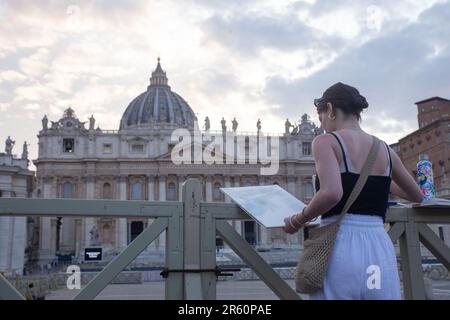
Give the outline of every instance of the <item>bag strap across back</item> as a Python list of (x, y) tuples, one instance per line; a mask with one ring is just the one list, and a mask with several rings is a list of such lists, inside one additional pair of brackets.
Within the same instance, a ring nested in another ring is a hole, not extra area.
[(357, 198), (362, 190), (366, 182), (375, 162), (379, 147), (380, 141), (376, 136), (372, 136), (373, 140), (371, 148), (368, 155), (365, 163), (362, 169), (359, 177), (348, 199), (347, 200), (339, 217), (337, 220), (338, 225), (342, 219), (349, 209), (353, 203)]

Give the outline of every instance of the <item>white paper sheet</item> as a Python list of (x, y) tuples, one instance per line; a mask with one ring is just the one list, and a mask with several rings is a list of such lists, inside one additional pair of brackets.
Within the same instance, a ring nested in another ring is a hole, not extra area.
[[(252, 186), (246, 187), (220, 188), (220, 190), (226, 194), (258, 223), (266, 228), (280, 227), (284, 227), (284, 218), (294, 214), (300, 213), (306, 205), (284, 189), (277, 185), (269, 185), (265, 186)], [(310, 224), (320, 224), (320, 216), (316, 220), (309, 223)]]

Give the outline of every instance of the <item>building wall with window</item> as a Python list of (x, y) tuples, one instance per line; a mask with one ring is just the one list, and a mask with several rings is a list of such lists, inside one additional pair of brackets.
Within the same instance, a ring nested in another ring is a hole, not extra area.
[(440, 97), (433, 97), (428, 99), (417, 102), (416, 103), (418, 114), (417, 116), (418, 120), (419, 128), (425, 127), (435, 121), (446, 117), (450, 117), (450, 100), (445, 99)]
[[(433, 173), (434, 183), (438, 197), (443, 198), (450, 199), (450, 100), (438, 97), (433, 97), (416, 103), (418, 115), (418, 129), (402, 138), (396, 143), (390, 146), (398, 155), (411, 175), (416, 179), (417, 169), (417, 165), (420, 155), (426, 154), (433, 165)], [(450, 226), (434, 224), (430, 226), (438, 236), (442, 238), (450, 246)], [(430, 256), (430, 252), (422, 247), (422, 254)]]
[[(434, 112), (439, 112), (434, 115), (434, 121), (428, 123), (424, 126), (402, 138), (395, 145), (396, 150), (409, 172), (414, 176), (416, 175), (416, 166), (421, 154), (427, 154), (433, 165), (433, 173), (435, 186), (439, 193), (438, 197), (450, 198), (449, 179), (448, 175), (450, 171), (450, 118), (449, 111), (444, 107), (450, 102), (441, 98), (431, 98), (422, 103), (417, 103), (418, 113), (420, 113), (422, 109), (427, 110), (435, 106)], [(429, 116), (426, 113), (423, 118), (419, 115), (419, 122)]]

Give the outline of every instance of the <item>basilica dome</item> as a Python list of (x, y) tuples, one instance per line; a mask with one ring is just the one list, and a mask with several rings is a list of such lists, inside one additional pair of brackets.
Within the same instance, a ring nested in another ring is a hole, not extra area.
[(150, 80), (150, 84), (145, 91), (132, 100), (123, 114), (120, 124), (120, 129), (137, 128), (176, 128), (181, 127), (194, 128), (194, 124), (197, 119), (193, 111), (186, 101), (179, 95), (172, 91), (168, 83), (166, 72), (162, 69), (159, 57), (157, 67), (152, 73)]

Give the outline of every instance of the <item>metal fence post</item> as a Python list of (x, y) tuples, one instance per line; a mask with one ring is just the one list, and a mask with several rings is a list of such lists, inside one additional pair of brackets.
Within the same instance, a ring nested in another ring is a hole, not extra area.
[[(215, 218), (211, 212), (202, 213), (201, 220), (201, 268), (205, 270), (206, 269), (212, 270), (216, 268), (216, 222)], [(203, 291), (203, 298), (209, 300), (216, 300), (216, 282), (217, 277), (214, 272), (202, 272), (201, 276)]]
[[(184, 253), (183, 236), (184, 232), (183, 227), (183, 219), (182, 212), (176, 211), (168, 220), (168, 226), (166, 234), (166, 266), (169, 270), (182, 269), (184, 265), (184, 260), (183, 251)], [(165, 298), (168, 300), (180, 300), (184, 297), (183, 293), (184, 289), (183, 278), (183, 273), (169, 273), (165, 285)]]
[(405, 225), (405, 232), (401, 235), (399, 239), (401, 262), (402, 275), (404, 288), (404, 296), (406, 300), (414, 299), (414, 300), (426, 298), (421, 259), (419, 235), (417, 224), (414, 220), (413, 215), (409, 215), (409, 221)]
[[(201, 270), (201, 265), (200, 261), (201, 259), (200, 249), (201, 245), (200, 212), (201, 190), (200, 182), (196, 179), (187, 179), (183, 184), (183, 194), (182, 196), (184, 207), (184, 270)], [(198, 272), (183, 272), (184, 278), (184, 298), (190, 300), (203, 300), (201, 277), (201, 274)]]

